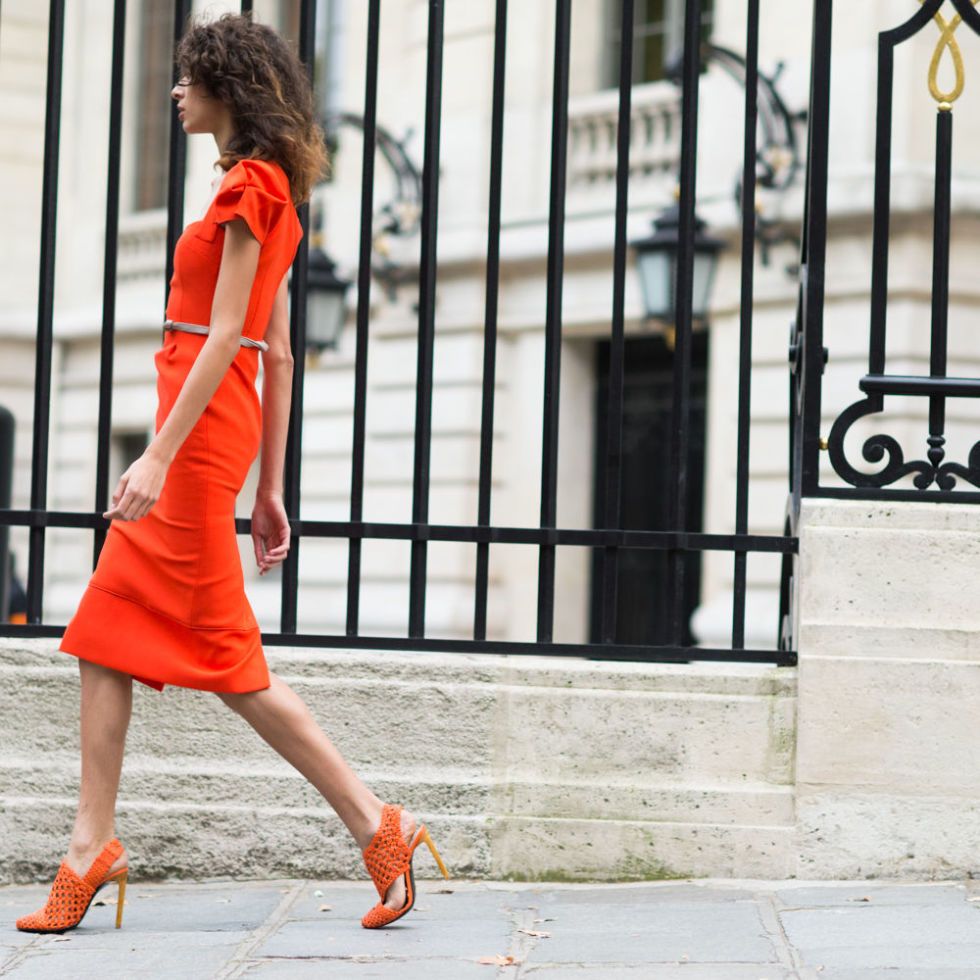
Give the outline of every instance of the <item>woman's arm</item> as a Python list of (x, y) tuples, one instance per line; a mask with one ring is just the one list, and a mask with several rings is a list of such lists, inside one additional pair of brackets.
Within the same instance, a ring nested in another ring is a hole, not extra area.
[(262, 414), (263, 424), (259, 481), (251, 519), (251, 532), (257, 564), (260, 576), (286, 558), (290, 544), (290, 527), (283, 503), (283, 472), (293, 380), (293, 358), (290, 347), (287, 293), (287, 276), (284, 275), (275, 297), (265, 337), (270, 349), (262, 353), (263, 373)]
[(243, 220), (237, 218), (227, 223), (220, 267), (213, 300), (210, 331), (183, 384), (171, 411), (143, 454), (123, 474), (113, 495), (113, 506), (102, 516), (112, 519), (136, 520), (148, 513), (160, 495), (170, 463), (201, 416), (240, 348), (240, 340), (261, 247)]
[(270, 349), (262, 353), (263, 379), (262, 412), (263, 422), (260, 468), (257, 495), (282, 494), (284, 457), (288, 431), (294, 361), (290, 346), (287, 294), (287, 277), (285, 274), (275, 296), (265, 337)]

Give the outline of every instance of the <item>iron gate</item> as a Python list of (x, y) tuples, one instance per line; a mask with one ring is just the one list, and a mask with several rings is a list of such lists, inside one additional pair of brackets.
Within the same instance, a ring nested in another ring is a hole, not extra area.
[[(417, 359), (412, 518), (407, 524), (367, 521), (363, 515), (369, 309), (379, 66), (380, 0), (368, 0), (355, 374), (349, 519), (341, 521), (292, 520), (292, 547), (283, 568), (279, 630), (262, 633), (263, 643), (336, 647), (567, 654), (610, 660), (756, 660), (790, 666), (796, 659), (788, 629), (791, 580), (797, 546), (794, 518), (802, 495), (922, 498), (921, 490), (883, 490), (901, 472), (917, 471), (923, 489), (936, 480), (934, 499), (980, 500), (980, 494), (951, 492), (952, 474), (980, 486), (980, 442), (966, 467), (942, 461), (944, 399), (980, 395), (980, 381), (945, 377), (944, 276), (948, 277), (948, 233), (952, 100), (941, 99), (937, 128), (936, 272), (930, 377), (894, 377), (884, 372), (884, 326), (887, 259), (890, 60), (894, 47), (939, 16), (942, 0), (924, 0), (906, 23), (880, 36), (872, 339), (865, 399), (841, 414), (828, 445), (835, 469), (854, 485), (845, 490), (820, 485), (818, 469), (824, 273), (826, 245), (832, 0), (813, 0), (813, 50), (799, 303), (791, 346), (789, 503), (784, 535), (748, 533), (753, 261), (760, 226), (753, 203), (766, 171), (759, 153), (759, 42), (760, 0), (748, 0), (745, 31), (741, 215), (741, 302), (738, 368), (736, 501), (733, 534), (703, 533), (689, 507), (695, 217), (702, 2), (684, 0), (683, 59), (678, 68), (681, 112), (675, 329), (671, 389), (668, 520), (662, 530), (629, 530), (621, 521), (625, 359), (624, 300), (626, 282), (635, 0), (621, 0), (615, 219), (602, 456), (597, 471), (601, 504), (594, 529), (556, 526), (570, 55), (572, 0), (554, 0), (553, 70), (539, 525), (533, 528), (495, 526), (490, 519), (503, 167), (507, 19), (521, 16), (520, 6), (497, 0), (491, 108), (481, 438), (476, 515), (470, 526), (433, 522), (429, 509), (442, 87), (445, 0), (429, 0), (419, 249)], [(95, 564), (108, 527), (101, 515), (108, 502), (123, 77), (126, 3), (114, 4), (97, 467), (92, 512), (58, 512), (47, 508), (54, 269), (65, 0), (50, 0), (30, 507), (0, 510), (0, 529), (22, 526), (29, 530), (26, 624), (0, 624), (0, 635), (60, 637), (64, 625), (41, 622), (45, 533), (48, 526), (93, 531)], [(930, 399), (929, 462), (905, 463), (895, 441), (883, 435), (865, 445), (866, 460), (890, 456), (887, 468), (872, 478), (853, 469), (842, 453), (843, 432), (855, 417), (879, 410), (890, 393), (919, 394)], [(538, 553), (536, 642), (499, 641), (487, 637), (488, 568), (491, 548), (508, 544), (532, 545)], [(409, 542), (411, 553), (408, 617), (404, 636), (365, 636), (359, 627), (362, 543), (373, 538)], [(298, 562), (304, 539), (339, 538), (349, 543), (345, 631), (328, 635), (297, 632)], [(458, 641), (426, 636), (426, 573), (429, 542), (466, 542), (475, 546), (472, 636)], [(687, 558), (712, 550), (731, 554), (734, 576), (730, 648), (694, 647), (685, 643)], [(659, 553), (667, 570), (661, 643), (617, 643), (617, 598), (623, 555), (634, 551)], [(571, 644), (553, 641), (557, 549), (585, 547), (593, 550), (597, 577), (595, 628), (591, 642)], [(746, 561), (753, 553), (783, 555), (782, 606), (773, 649), (745, 648)], [(284, 491), (287, 513), (299, 514), (303, 426), (304, 357), (296, 356)], [(173, 250), (182, 225), (186, 137), (171, 119), (166, 280), (171, 279)], [(291, 325), (293, 351), (305, 350), (308, 253), (305, 237), (292, 270)], [(316, 1), (299, 2), (299, 48), (306, 65), (313, 65)], [(978, 32), (980, 16), (969, 0), (949, 0), (964, 23)], [(189, 0), (174, 3), (174, 39), (181, 36), (190, 8)], [(236, 520), (238, 534), (249, 534), (249, 521)], [(308, 205), (299, 210), (305, 231), (309, 226)]]

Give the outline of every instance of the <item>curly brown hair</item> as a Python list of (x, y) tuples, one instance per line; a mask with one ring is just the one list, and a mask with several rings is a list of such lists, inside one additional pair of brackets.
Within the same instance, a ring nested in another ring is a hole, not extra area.
[(217, 161), (226, 171), (243, 158), (267, 159), (279, 163), (289, 178), (292, 200), (296, 206), (309, 200), (313, 187), (328, 171), (328, 159), (323, 131), (316, 118), (311, 84), (306, 70), (292, 45), (270, 26), (253, 22), (251, 14), (226, 13), (211, 22), (191, 17), (174, 53), (179, 74), (230, 106), (236, 132)]

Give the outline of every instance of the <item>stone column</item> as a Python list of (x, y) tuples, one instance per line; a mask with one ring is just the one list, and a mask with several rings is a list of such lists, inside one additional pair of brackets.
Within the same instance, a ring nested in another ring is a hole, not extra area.
[(910, 502), (885, 503), (804, 500), (800, 521), (800, 558), (795, 611), (799, 654), (797, 783), (798, 877), (869, 877), (945, 878), (980, 874), (980, 524), (980, 506)]

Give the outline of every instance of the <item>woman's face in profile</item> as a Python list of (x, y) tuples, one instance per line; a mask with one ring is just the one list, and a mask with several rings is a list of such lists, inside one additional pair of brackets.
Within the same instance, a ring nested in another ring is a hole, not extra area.
[(171, 91), (171, 96), (177, 104), (180, 119), (185, 133), (202, 133), (215, 132), (223, 115), (222, 111), (224, 108), (218, 100), (211, 98), (202, 84), (191, 84), (187, 76), (182, 76)]

